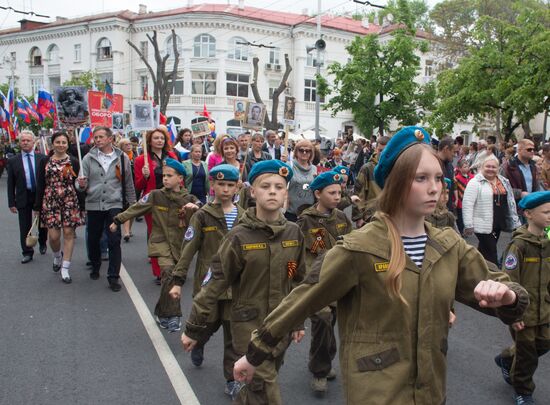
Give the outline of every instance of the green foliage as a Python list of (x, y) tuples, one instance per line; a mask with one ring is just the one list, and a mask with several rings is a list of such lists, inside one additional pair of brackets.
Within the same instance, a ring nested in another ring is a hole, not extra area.
[(383, 18), (391, 14), (394, 18), (394, 21), (404, 22), (409, 27), (429, 32), (433, 31), (432, 23), (429, 17), (429, 7), (425, 0), (391, 0), (387, 2), (386, 8), (379, 11), (378, 14), (378, 23), (382, 24)]
[(105, 91), (105, 83), (101, 81), (99, 76), (97, 72), (93, 71), (87, 71), (83, 73), (68, 80), (63, 83), (63, 86), (83, 86), (90, 90), (94, 87), (94, 82), (98, 91)]

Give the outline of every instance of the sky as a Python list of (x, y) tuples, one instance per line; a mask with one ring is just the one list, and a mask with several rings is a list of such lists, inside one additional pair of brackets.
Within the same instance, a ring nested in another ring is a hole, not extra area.
[[(137, 12), (140, 3), (147, 6), (148, 11), (158, 11), (187, 6), (190, 0), (172, 0), (94, 0), (90, 1), (68, 0), (0, 0), (0, 6), (9, 7), (22, 11), (30, 11), (51, 17), (50, 19), (40, 18), (35, 16), (19, 14), (9, 10), (0, 10), (0, 29), (4, 29), (19, 26), (18, 21), (24, 18), (45, 22), (54, 20), (56, 16), (71, 18), (112, 11), (117, 11), (126, 9)], [(296, 6), (296, 0), (244, 0), (244, 5), (275, 10), (300, 13), (304, 8), (308, 8), (311, 12), (316, 11), (318, 2), (314, 0), (306, 0), (299, 2), (299, 10)], [(353, 0), (321, 0), (322, 10), (332, 12), (352, 11), (364, 9), (366, 6), (354, 3)], [(205, 3), (230, 4), (238, 4), (238, 0), (192, 0), (193, 5)], [(375, 4), (385, 5), (388, 0), (370, 0)], [(441, 0), (426, 0), (431, 7)]]

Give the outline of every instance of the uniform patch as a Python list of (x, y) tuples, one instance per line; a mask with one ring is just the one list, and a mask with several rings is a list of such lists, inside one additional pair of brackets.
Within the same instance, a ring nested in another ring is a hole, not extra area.
[(321, 230), (325, 228), (311, 228), (309, 231), (309, 233), (314, 234), (316, 234)]
[(169, 208), (164, 206), (155, 205), (155, 208), (159, 210), (160, 211), (169, 211)]
[(202, 230), (204, 232), (208, 232), (217, 231), (218, 229), (218, 227), (216, 226), (209, 226), (207, 227), (203, 227)]
[(255, 250), (263, 250), (267, 248), (267, 243), (253, 243), (251, 244), (244, 244), (243, 243), (242, 248), (244, 251)]
[(347, 227), (347, 223), (340, 223), (336, 224), (337, 231), (338, 230), (345, 229)]
[(184, 237), (186, 241), (189, 241), (193, 239), (195, 234), (195, 231), (192, 225), (190, 225), (187, 229)]
[(388, 271), (389, 267), (389, 262), (381, 262), (377, 263), (374, 263), (374, 267), (376, 272), (384, 272)]
[(285, 240), (283, 241), (282, 242), (282, 247), (285, 248), (291, 247), (295, 247), (299, 246), (299, 244), (298, 240)]
[(212, 276), (212, 272), (210, 268), (209, 269), (203, 280), (201, 284), (201, 286), (203, 286), (207, 285), (210, 280), (211, 280)]
[(540, 258), (536, 257), (525, 257), (524, 260), (525, 263), (538, 263), (540, 260)]
[(516, 268), (518, 264), (518, 260), (516, 256), (514, 254), (510, 253), (506, 256), (504, 264), (507, 270), (512, 270)]
[(144, 204), (147, 203), (149, 196), (149, 194), (144, 195), (140, 200), (140, 203)]

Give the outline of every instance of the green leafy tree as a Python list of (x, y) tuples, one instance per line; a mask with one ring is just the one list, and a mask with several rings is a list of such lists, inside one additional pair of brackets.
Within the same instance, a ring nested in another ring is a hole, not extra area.
[(511, 23), (508, 15), (502, 19), (486, 16), (479, 19), (472, 32), (474, 44), (468, 48), (468, 55), (460, 60), (457, 68), (447, 70), (439, 74), (437, 88), (439, 103), (430, 119), (434, 127), (444, 132), (450, 131), (456, 122), (471, 117), (478, 121), (488, 117), (494, 118), (497, 122), (497, 132), (509, 140), (515, 129), (522, 125), (527, 126), (529, 121), (537, 114), (547, 110), (550, 104), (550, 58), (550, 12), (549, 8), (524, 8)]
[(381, 44), (377, 35), (370, 35), (356, 38), (347, 48), (351, 60), (345, 64), (335, 63), (329, 66), (328, 71), (334, 78), (334, 85), (328, 87), (322, 81), (320, 89), (327, 88), (324, 92), (320, 91), (321, 95), (333, 94), (326, 107), (332, 111), (333, 115), (340, 111), (349, 110), (353, 113), (356, 124), (365, 135), (371, 135), (376, 128), (381, 135), (388, 128), (391, 120), (396, 120), (403, 125), (415, 124), (421, 119), (418, 109), (418, 99), (420, 87), (414, 80), (419, 69), (420, 59), (416, 51), (426, 50), (426, 45), (414, 38), (414, 20), (406, 0), (398, 0), (393, 15), (400, 27), (392, 33), (392, 37), (388, 42)]
[(94, 84), (98, 91), (105, 91), (105, 82), (102, 82), (97, 72), (93, 71), (86, 71), (64, 82), (63, 81), (63, 86), (83, 86), (90, 90), (94, 88)]

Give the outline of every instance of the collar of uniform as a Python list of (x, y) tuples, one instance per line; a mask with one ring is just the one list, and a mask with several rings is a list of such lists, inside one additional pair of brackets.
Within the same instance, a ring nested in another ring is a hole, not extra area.
[(269, 236), (267, 237), (273, 238), (284, 232), (288, 224), (285, 218), (281, 213), (279, 216), (279, 220), (274, 223), (267, 223), (262, 221), (257, 218), (256, 213), (256, 208), (254, 207), (246, 210), (239, 223), (251, 229), (258, 230), (262, 230), (266, 232)]
[(203, 210), (210, 214), (212, 216), (218, 219), (224, 219), (225, 221), (225, 215), (221, 206), (221, 204), (217, 203), (210, 202), (203, 207)]
[(337, 214), (337, 209), (333, 209), (327, 217), (327, 215), (322, 213), (316, 209), (316, 204), (312, 206), (303, 211), (301, 215), (309, 215), (309, 216), (321, 218), (328, 222), (335, 220), (336, 220)]

